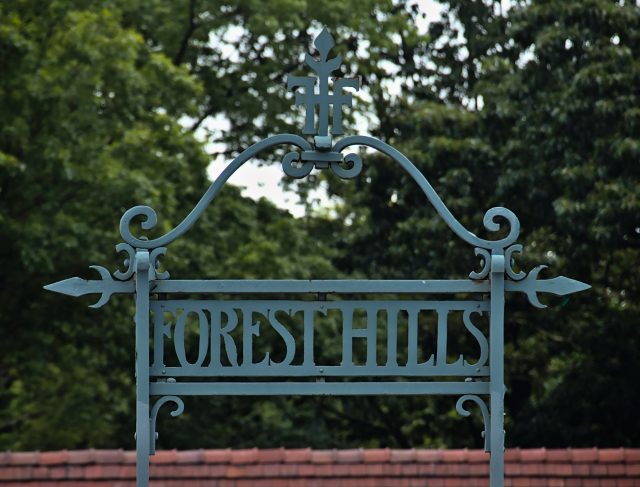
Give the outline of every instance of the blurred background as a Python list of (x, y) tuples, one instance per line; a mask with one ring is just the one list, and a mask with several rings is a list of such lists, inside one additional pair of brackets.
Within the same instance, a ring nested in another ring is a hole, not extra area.
[[(522, 222), (520, 268), (548, 264), (547, 276), (564, 275), (592, 284), (593, 289), (567, 299), (548, 300), (549, 309), (538, 310), (516, 295), (508, 300), (506, 318), (507, 445), (524, 447), (639, 446), (640, 424), (635, 415), (640, 396), (636, 374), (640, 369), (640, 279), (634, 272), (640, 258), (640, 8), (634, 0), (463, 0), (418, 2), (406, 0), (102, 0), (2, 0), (0, 12), (0, 450), (132, 447), (135, 418), (133, 301), (118, 296), (98, 311), (87, 308), (93, 297), (74, 299), (43, 291), (41, 286), (70, 276), (95, 277), (88, 265), (123, 266), (115, 251), (120, 215), (133, 205), (147, 204), (158, 210), (160, 234), (181, 222), (225, 164), (250, 144), (275, 133), (301, 133), (302, 115), (285, 89), (286, 76), (309, 74), (303, 59), (323, 25), (329, 29), (344, 60), (340, 76), (360, 76), (363, 84), (345, 123), (347, 133), (369, 133), (394, 145), (414, 162), (465, 226), (482, 234), (482, 216), (489, 207), (503, 205), (515, 212)], [(464, 278), (478, 263), (471, 248), (452, 234), (407, 175), (383, 156), (364, 154), (364, 171), (356, 180), (342, 181), (323, 170), (297, 183), (284, 176), (275, 151), (236, 175), (190, 232), (170, 246), (164, 264), (174, 278)], [(162, 429), (159, 448), (238, 447), (481, 447), (480, 422), (457, 416), (453, 398), (291, 398), (187, 398), (185, 413)]]

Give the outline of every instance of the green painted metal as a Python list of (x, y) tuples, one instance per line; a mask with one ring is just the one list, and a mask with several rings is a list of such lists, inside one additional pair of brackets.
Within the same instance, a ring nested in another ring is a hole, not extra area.
[[(150, 371), (151, 376), (164, 377), (192, 376), (211, 377), (272, 376), (307, 377), (392, 376), (400, 377), (419, 376), (461, 377), (490, 376), (487, 365), (489, 345), (477, 320), (489, 312), (489, 302), (473, 300), (432, 301), (362, 300), (319, 301), (285, 300), (159, 300), (152, 302), (151, 309), (154, 317), (153, 334), (153, 361)], [(340, 316), (342, 324), (341, 342), (335, 344), (335, 350), (341, 352), (341, 364), (318, 364), (314, 352), (314, 337), (323, 332), (318, 328), (329, 313)], [(455, 315), (460, 319), (464, 329), (476, 344), (474, 358), (461, 355), (454, 363), (447, 363), (447, 319)], [(435, 352), (422, 363), (418, 359), (423, 343), (418, 341), (418, 315), (422, 313), (431, 315), (437, 323), (437, 340)], [(258, 337), (268, 328), (274, 330), (285, 347), (285, 358), (273, 359), (268, 354), (254, 358), (253, 347), (254, 337)], [(185, 324), (190, 315), (199, 329), (198, 354), (194, 362), (187, 361), (184, 343)], [(355, 341), (365, 345), (367, 355), (365, 364), (354, 363), (353, 350)], [(386, 355), (382, 358), (377, 356), (377, 338), (380, 327), (386, 330)], [(399, 318), (405, 316), (409, 341), (400, 345), (397, 331)], [(403, 365), (398, 358), (398, 348), (404, 349), (408, 360)], [(241, 340), (238, 344), (232, 332), (242, 329)], [(165, 357), (166, 350), (172, 349), (170, 357)], [(293, 362), (296, 357), (304, 357), (303, 361)]]
[(239, 383), (221, 382), (158, 382), (151, 384), (151, 393), (159, 396), (174, 395), (208, 395), (212, 396), (227, 395), (267, 396), (274, 395), (343, 395), (348, 396), (359, 395), (418, 395), (422, 394), (435, 395), (466, 395), (489, 394), (489, 384), (485, 382), (370, 382), (357, 383), (343, 382), (290, 382), (243, 382)]
[[(413, 294), (488, 293), (490, 289), (490, 280), (351, 280), (347, 281), (335, 280), (180, 280), (152, 281), (151, 287), (154, 293), (169, 294), (188, 294), (199, 293), (222, 294), (278, 294), (283, 293), (306, 294), (338, 294), (345, 293), (368, 294)], [(590, 289), (590, 285), (562, 276), (549, 279), (538, 279), (538, 273), (547, 266), (538, 266), (529, 273), (526, 278), (520, 281), (506, 280), (505, 291), (524, 293), (532, 305), (542, 308), (547, 307), (538, 300), (539, 292), (562, 296)], [(92, 294), (101, 294), (99, 301), (89, 307), (98, 308), (106, 304), (112, 294), (133, 294), (135, 285), (132, 281), (113, 281), (110, 276), (102, 281), (88, 281), (77, 277), (71, 278), (45, 286), (45, 289), (75, 297)]]
[[(352, 90), (359, 90), (359, 79), (335, 78), (330, 93), (331, 75), (339, 66), (342, 58), (329, 56), (335, 41), (325, 29), (315, 40), (318, 59), (308, 54), (304, 60), (317, 76), (290, 77), (286, 86), (295, 93), (295, 104), (306, 107), (303, 135), (314, 137), (312, 143), (302, 136), (291, 134), (274, 135), (247, 148), (224, 169), (184, 220), (166, 234), (154, 239), (135, 236), (130, 227), (136, 218), (144, 231), (157, 226), (157, 214), (149, 206), (136, 206), (125, 212), (120, 221), (121, 241), (115, 251), (125, 254), (125, 269), (111, 273), (102, 266), (91, 266), (100, 274), (100, 280), (86, 280), (75, 277), (45, 286), (48, 290), (72, 296), (101, 295), (92, 308), (104, 306), (113, 294), (135, 294), (137, 484), (148, 485), (149, 456), (155, 453), (157, 415), (164, 404), (173, 403), (172, 417), (184, 412), (184, 395), (388, 395), (441, 394), (459, 396), (455, 408), (463, 417), (472, 414), (463, 404), (470, 402), (479, 407), (484, 423), (485, 448), (490, 454), (490, 487), (504, 486), (504, 317), (506, 293), (524, 293), (534, 307), (545, 307), (538, 298), (539, 293), (566, 295), (588, 289), (590, 285), (562, 276), (540, 280), (541, 265), (527, 273), (513, 270), (514, 255), (524, 250), (516, 241), (521, 227), (517, 217), (506, 208), (497, 207), (487, 210), (482, 221), (489, 233), (501, 231), (503, 236), (494, 240), (476, 237), (454, 217), (423, 174), (404, 155), (383, 141), (367, 136), (347, 136), (334, 143), (333, 136), (343, 135), (343, 107), (353, 105)], [(438, 214), (458, 237), (472, 246), (481, 263), (480, 270), (470, 272), (468, 280), (171, 280), (168, 272), (158, 272), (158, 260), (168, 252), (166, 246), (189, 230), (238, 168), (267, 149), (284, 145), (296, 148), (282, 157), (283, 173), (301, 179), (314, 170), (329, 169), (343, 179), (355, 178), (364, 166), (360, 154), (342, 152), (355, 146), (372, 148), (388, 156), (412, 177)], [(323, 358), (314, 357), (314, 340), (322, 321), (330, 313), (341, 318), (340, 363), (315, 363)], [(475, 355), (447, 362), (450, 320), (457, 316), (475, 344)], [(274, 358), (268, 353), (254, 358), (253, 343), (265, 327), (272, 328), (284, 345), (285, 357)], [(436, 324), (435, 354), (420, 360), (424, 341), (418, 341), (418, 317), (419, 313), (431, 313)], [(192, 363), (187, 359), (184, 336), (188, 319), (199, 327), (198, 355)], [(179, 299), (184, 294), (213, 295), (263, 295), (264, 299), (205, 300)], [(386, 330), (386, 356), (377, 356), (378, 328)], [(401, 345), (398, 333), (400, 319), (407, 328), (407, 341)], [(365, 343), (365, 358), (354, 355), (354, 343)], [(237, 328), (242, 331), (239, 344), (230, 333)], [(368, 298), (355, 300), (340, 299), (353, 294)], [(449, 300), (433, 300), (434, 295), (452, 295)], [(269, 299), (274, 295), (289, 295), (288, 299)], [(261, 378), (261, 382), (249, 382), (246, 378)], [(150, 396), (160, 396), (152, 406)], [(151, 332), (154, 346), (150, 355)], [(402, 360), (397, 351), (403, 346)]]
[[(490, 263), (491, 286), (490, 293), (490, 314), (491, 318), (490, 335), (490, 370), (489, 387), (491, 419), (488, 429), (491, 439), (490, 450), (490, 475), (491, 481), (501, 487), (504, 477), (504, 396), (505, 392), (504, 377), (504, 332), (505, 280), (506, 263), (504, 254), (499, 250), (494, 249), (491, 254)], [(487, 428), (485, 423), (485, 432)]]
[(150, 439), (150, 427), (149, 423), (150, 411), (149, 350), (150, 339), (149, 334), (150, 294), (150, 285), (151, 264), (149, 252), (145, 249), (136, 250), (132, 264), (134, 266), (135, 294), (136, 303), (135, 324), (136, 384), (136, 440), (137, 462), (136, 480), (138, 485), (147, 485), (149, 475), (149, 457), (152, 449)]

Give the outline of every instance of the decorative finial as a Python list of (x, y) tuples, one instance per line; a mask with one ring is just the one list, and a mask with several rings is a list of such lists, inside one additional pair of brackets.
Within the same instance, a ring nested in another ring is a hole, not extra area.
[(322, 61), (326, 61), (329, 52), (335, 44), (334, 39), (326, 28), (324, 28), (314, 41), (314, 45), (320, 54)]
[[(315, 135), (316, 146), (321, 149), (330, 147), (331, 141), (329, 134), (329, 107), (332, 106), (332, 115), (331, 134), (336, 135), (343, 134), (342, 121), (342, 106), (352, 106), (352, 93), (345, 92), (344, 88), (359, 89), (359, 79), (351, 78), (336, 78), (333, 83), (334, 93), (329, 93), (329, 80), (331, 73), (339, 67), (342, 61), (341, 55), (329, 60), (329, 53), (335, 44), (333, 38), (325, 27), (321, 32), (314, 41), (314, 45), (321, 57), (317, 60), (307, 52), (305, 59), (306, 64), (316, 73), (318, 77), (304, 76), (290, 76), (287, 81), (287, 88), (292, 91), (302, 87), (303, 92), (296, 92), (295, 105), (302, 105), (306, 107), (304, 134)], [(316, 105), (318, 109), (318, 123), (316, 128)], [(319, 86), (317, 94), (315, 88), (317, 82)]]

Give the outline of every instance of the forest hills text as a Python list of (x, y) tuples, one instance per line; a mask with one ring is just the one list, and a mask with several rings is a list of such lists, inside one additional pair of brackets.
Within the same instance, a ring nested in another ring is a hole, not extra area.
[[(489, 303), (485, 301), (377, 301), (294, 301), (276, 300), (251, 301), (160, 300), (152, 302), (153, 324), (153, 363), (150, 370), (152, 376), (355, 376), (359, 375), (434, 376), (489, 376), (487, 363), (489, 351), (487, 338), (481, 329), (487, 321)], [(457, 343), (465, 342), (467, 354), (449, 350), (450, 328), (455, 329)]]

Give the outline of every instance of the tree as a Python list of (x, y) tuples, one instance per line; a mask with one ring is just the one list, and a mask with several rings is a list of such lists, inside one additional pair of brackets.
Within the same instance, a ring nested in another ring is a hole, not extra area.
[[(405, 25), (411, 14), (391, 1), (367, 2), (371, 15), (361, 15), (361, 2), (234, 2), (121, 2), (117, 0), (91, 3), (74, 1), (0, 3), (0, 117), (0, 209), (2, 246), (1, 327), (7, 338), (0, 346), (0, 375), (4, 384), (0, 393), (0, 447), (15, 449), (133, 445), (133, 335), (131, 302), (117, 298), (98, 315), (76, 303), (42, 291), (41, 286), (71, 275), (90, 276), (89, 264), (101, 264), (113, 270), (119, 262), (111, 246), (119, 241), (116, 226), (119, 215), (134, 204), (147, 203), (160, 210), (159, 232), (166, 232), (190, 210), (207, 186), (206, 171), (210, 159), (193, 132), (206, 117), (222, 114), (230, 118), (234, 136), (224, 137), (232, 153), (266, 133), (273, 133), (292, 123), (277, 116), (285, 102), (278, 98), (280, 79), (269, 75), (294, 70), (310, 36), (305, 18), (315, 17), (357, 47), (355, 28), (372, 35), (371, 56), (364, 64), (375, 77), (382, 57), (400, 57), (389, 31), (378, 31), (379, 25)], [(339, 275), (330, 262), (334, 252), (313, 235), (335, 232), (335, 224), (319, 219), (291, 222), (290, 216), (264, 201), (257, 203), (241, 198), (238, 189), (226, 188), (188, 237), (169, 249), (166, 264), (174, 275), (281, 277), (325, 277)], [(236, 24), (245, 29), (239, 39), (231, 42), (239, 54), (238, 60), (228, 58), (221, 37)], [(233, 432), (226, 428), (227, 441), (232, 442)], [(201, 255), (201, 262), (187, 257)]]
[[(482, 213), (493, 205), (508, 206), (520, 216), (525, 253), (519, 261), (524, 270), (545, 261), (553, 272), (594, 284), (594, 291), (539, 314), (517, 297), (509, 303), (507, 334), (509, 443), (521, 446), (632, 445), (639, 436), (631, 415), (639, 393), (628, 386), (627, 371), (636, 367), (638, 280), (628, 270), (638, 259), (637, 201), (638, 7), (629, 2), (540, 0), (516, 3), (503, 12), (495, 1), (448, 1), (446, 15), (421, 37), (411, 23), (418, 11), (409, 3), (386, 0), (348, 1), (123, 2), (114, 0), (95, 3), (69, 1), (0, 3), (0, 145), (1, 327), (8, 339), (0, 343), (0, 447), (12, 449), (133, 446), (133, 334), (131, 301), (116, 298), (97, 315), (76, 303), (41, 291), (42, 285), (73, 275), (90, 276), (90, 263), (116, 268), (117, 219), (126, 208), (145, 202), (159, 210), (159, 233), (169, 230), (193, 207), (208, 184), (206, 142), (225, 142), (228, 157), (267, 134), (297, 130), (282, 83), (286, 74), (303, 74), (302, 57), (321, 23), (330, 29), (345, 60), (343, 75), (361, 74), (372, 103), (359, 99), (359, 106), (373, 110), (381, 124), (371, 131), (401, 149), (428, 177), (451, 210), (472, 231), (481, 232)], [(296, 220), (266, 202), (245, 200), (237, 188), (226, 187), (190, 233), (170, 247), (165, 264), (174, 277), (328, 278), (342, 276), (392, 278), (464, 277), (478, 263), (469, 248), (454, 238), (408, 178), (382, 158), (366, 154), (364, 173), (354, 181), (342, 182), (322, 173), (299, 185), (301, 194), (322, 182), (343, 201), (336, 219), (323, 214)], [(161, 428), (161, 446), (480, 446), (477, 424), (453, 414), (451, 398), (433, 401), (422, 398), (252, 399), (191, 400), (174, 428)], [(231, 130), (207, 133), (208, 119), (226, 116)], [(386, 86), (399, 79), (403, 96), (390, 97)]]
[[(633, 419), (633, 404), (639, 400), (637, 389), (630, 387), (628, 371), (639, 365), (635, 350), (639, 344), (637, 296), (640, 289), (637, 281), (626, 269), (638, 260), (638, 137), (636, 126), (640, 93), (638, 87), (640, 38), (637, 33), (640, 9), (635, 2), (593, 1), (581, 2), (541, 1), (512, 9), (509, 33), (519, 58), (510, 64), (495, 56), (486, 60), (486, 79), (481, 90), (486, 104), (482, 115), (486, 136), (498, 149), (502, 167), (509, 170), (496, 186), (499, 195), (522, 194), (513, 204), (527, 225), (525, 237), (533, 259), (547, 258), (554, 269), (593, 284), (591, 294), (556, 310), (552, 318), (514, 336), (514, 357), (519, 363), (513, 381), (525, 390), (519, 392), (524, 399), (514, 412), (514, 440), (523, 445), (636, 445), (640, 432)], [(528, 377), (537, 363), (541, 377)]]
[[(176, 122), (177, 117), (193, 112), (202, 87), (182, 69), (174, 67), (161, 55), (149, 51), (139, 34), (122, 27), (116, 11), (106, 9), (78, 10), (63, 2), (52, 2), (47, 9), (22, 3), (2, 6), (2, 61), (1, 102), (2, 126), (0, 130), (2, 207), (2, 329), (11, 338), (2, 342), (2, 422), (0, 429), (3, 447), (44, 448), (65, 445), (95, 444), (111, 439), (111, 428), (130, 407), (126, 402), (131, 380), (123, 366), (130, 366), (130, 307), (121, 305), (111, 309), (100, 326), (89, 326), (96, 318), (84, 309), (43, 294), (42, 285), (62, 277), (63, 273), (87, 274), (89, 262), (102, 262), (116, 236), (114, 216), (136, 201), (154, 198), (171, 212), (192, 199), (194, 193), (178, 194), (168, 182), (181, 165), (177, 178), (184, 187), (204, 186), (206, 159), (200, 147)], [(199, 172), (185, 169), (200, 166)], [(115, 264), (112, 256), (104, 263)]]
[[(600, 1), (578, 2), (545, 1), (519, 2), (501, 14), (492, 10), (489, 2), (452, 2), (443, 24), (457, 28), (432, 26), (433, 46), (444, 45), (447, 55), (431, 57), (437, 90), (406, 90), (398, 106), (382, 105), (381, 136), (400, 148), (428, 177), (447, 204), (469, 229), (479, 230), (482, 212), (498, 204), (512, 209), (524, 224), (520, 240), (526, 250), (519, 263), (526, 270), (539, 263), (550, 264), (552, 274), (566, 274), (594, 285), (589, 294), (573, 297), (541, 315), (517, 297), (510, 302), (507, 325), (508, 444), (522, 446), (614, 446), (635, 444), (639, 435), (631, 416), (638, 398), (636, 388), (630, 387), (628, 371), (637, 366), (637, 309), (633, 297), (638, 294), (637, 280), (627, 270), (638, 260), (637, 155), (636, 118), (638, 102), (638, 40), (636, 33), (640, 10), (634, 3)], [(367, 157), (366, 174), (348, 196), (344, 210), (353, 224), (345, 238), (348, 257), (357, 249), (368, 249), (338, 263), (341, 269), (378, 277), (441, 277), (448, 267), (463, 275), (473, 263), (468, 249), (442, 242), (448, 233), (405, 175), (377, 158)], [(444, 404), (435, 431), (438, 438), (446, 437), (447, 410)], [(458, 37), (459, 47), (446, 46), (450, 34)], [(460, 52), (476, 53), (461, 60)]]

